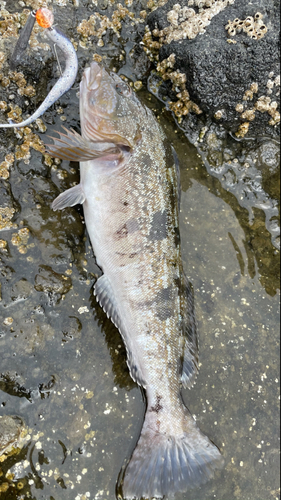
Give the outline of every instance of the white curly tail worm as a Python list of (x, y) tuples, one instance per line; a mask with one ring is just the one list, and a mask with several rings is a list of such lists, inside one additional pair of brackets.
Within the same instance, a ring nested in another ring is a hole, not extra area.
[[(65, 58), (65, 68), (62, 75), (56, 83), (38, 109), (27, 119), (19, 123), (0, 124), (0, 128), (10, 128), (14, 127), (17, 128), (26, 126), (32, 123), (38, 118), (66, 92), (70, 89), (74, 82), (78, 71), (78, 59), (74, 47), (70, 41), (58, 28), (50, 26), (50, 22), (48, 26), (45, 24), (47, 37), (61, 49)], [(40, 20), (39, 15), (37, 18), (37, 13), (44, 11), (44, 15), (50, 15), (51, 13), (46, 9), (40, 9), (36, 13), (36, 18)]]

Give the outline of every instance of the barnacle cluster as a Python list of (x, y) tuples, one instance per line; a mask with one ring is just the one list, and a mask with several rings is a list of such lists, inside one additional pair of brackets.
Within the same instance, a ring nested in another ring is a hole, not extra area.
[(153, 39), (152, 35), (157, 36), (158, 36), (159, 30), (155, 29), (152, 33), (147, 25), (145, 28), (145, 32), (142, 40), (143, 48), (144, 51), (151, 61), (159, 60), (159, 50), (161, 46), (159, 42)]
[[(237, 137), (243, 137), (248, 131), (251, 120), (252, 122), (256, 117), (256, 112), (258, 111), (263, 113), (267, 112), (271, 118), (268, 123), (273, 126), (280, 122), (280, 114), (277, 109), (278, 105), (277, 101), (272, 101), (270, 97), (262, 95), (258, 98), (251, 108), (246, 108), (245, 110), (245, 105), (242, 103), (238, 103), (235, 108), (238, 113), (240, 113), (241, 118), (246, 121), (241, 123), (236, 134)], [(253, 82), (250, 87), (251, 88), (246, 90), (243, 96), (243, 101), (252, 101), (254, 96), (258, 91), (258, 84), (255, 82)], [(280, 83), (280, 76), (279, 81)]]
[(18, 30), (21, 26), (20, 21), (20, 14), (18, 13), (13, 14), (4, 9), (1, 9), (0, 14), (3, 19), (0, 20), (0, 34), (1, 38), (16, 37), (18, 34)]
[(258, 92), (258, 84), (255, 82), (254, 82), (250, 85), (250, 89), (246, 89), (245, 93), (244, 94), (242, 99), (245, 101), (246, 100), (252, 100), (254, 95), (254, 94)]
[(27, 85), (27, 83), (22, 72), (9, 71), (8, 76), (4, 77), (6, 76), (0, 74), (0, 81), (3, 87), (5, 87), (9, 86), (11, 82), (13, 82), (17, 85), (18, 89), (18, 91), (17, 91), (19, 95), (24, 95), (28, 97), (33, 97), (35, 94), (35, 90), (33, 86), (31, 85)]
[(14, 156), (12, 153), (8, 153), (10, 154), (7, 154), (4, 161), (0, 163), (0, 178), (5, 179), (5, 180), (9, 178), (9, 169), (12, 164), (13, 164), (14, 160)]
[(147, 8), (151, 10), (152, 11), (156, 10), (157, 8), (161, 7), (166, 4), (168, 0), (148, 0), (147, 4)]
[(29, 237), (29, 229), (27, 228), (22, 228), (18, 230), (18, 232), (13, 234), (11, 239), (11, 243), (15, 246), (18, 247), (18, 251), (24, 255), (27, 251), (27, 245)]
[[(160, 45), (167, 44), (174, 40), (175, 41), (185, 39), (194, 39), (199, 34), (205, 33), (205, 29), (210, 23), (211, 19), (228, 5), (233, 4), (235, 0), (205, 0), (201, 1), (197, 0), (189, 0), (188, 5), (183, 7), (179, 4), (175, 4), (172, 9), (167, 14), (167, 20), (170, 25), (160, 30), (156, 29), (153, 31), (153, 35), (159, 38)], [(198, 9), (192, 8), (192, 6)]]
[(2, 52), (0, 52), (0, 69), (2, 68), (6, 58), (5, 54)]
[(280, 95), (280, 74), (278, 75), (274, 78), (274, 72), (270, 72), (268, 76), (269, 76), (269, 78), (266, 85), (267, 89), (267, 94), (270, 95), (275, 91), (275, 95), (278, 96)]
[(250, 16), (243, 20), (237, 18), (232, 21), (229, 20), (225, 28), (230, 36), (234, 36), (242, 31), (252, 38), (256, 40), (262, 38), (266, 34), (267, 30), (266, 26), (262, 20), (264, 14), (257, 12), (254, 17)]
[(238, 128), (237, 132), (234, 134), (239, 138), (243, 138), (247, 133), (248, 132), (250, 123), (245, 121), (246, 122), (241, 123)]
[(32, 9), (36, 10), (42, 7), (46, 7), (49, 5), (47, 4), (57, 3), (58, 5), (59, 1), (57, 0), (54, 1), (56, 2), (52, 2), (52, 0), (25, 0), (25, 4), (27, 7), (31, 7)]
[[(3, 252), (7, 252), (7, 247), (8, 245), (6, 240), (0, 239), (0, 250), (5, 251)], [(1, 299), (1, 293), (0, 294), (0, 301)], [(1, 288), (0, 291), (1, 292)]]
[(255, 104), (255, 106), (256, 110), (262, 112), (262, 113), (267, 112), (271, 117), (271, 118), (268, 123), (273, 126), (280, 122), (280, 114), (278, 110), (277, 111), (278, 103), (275, 101), (271, 101), (270, 97), (268, 96), (260, 96)]
[(23, 143), (16, 146), (15, 156), (17, 160), (24, 160), (24, 163), (28, 164), (31, 156), (30, 149), (31, 147), (35, 150), (39, 151), (44, 155), (45, 149), (44, 144), (38, 135), (31, 131), (30, 127), (25, 127), (22, 129), (17, 129), (16, 134), (19, 139), (23, 139)]
[(200, 109), (190, 98), (188, 90), (186, 88), (186, 75), (178, 70), (173, 70), (175, 62), (175, 54), (171, 54), (168, 58), (158, 63), (157, 70), (160, 74), (163, 80), (169, 80), (173, 83), (172, 90), (176, 92), (176, 95), (178, 99), (176, 102), (169, 101), (168, 104), (171, 111), (173, 111), (178, 120), (179, 124), (181, 121), (183, 116), (187, 115), (191, 111), (197, 114), (203, 113)]
[[(23, 139), (22, 144), (16, 146), (15, 158), (18, 160), (22, 160), (23, 159), (25, 163), (29, 163), (30, 155), (30, 147), (44, 154), (45, 150), (44, 144), (40, 137), (36, 134), (28, 127), (23, 128), (15, 129), (15, 133), (18, 139)], [(7, 116), (16, 122), (22, 121), (21, 117), (22, 111), (18, 105), (14, 106), (10, 103), (10, 110)], [(44, 130), (44, 127), (41, 127), (41, 120), (38, 120), (37, 125), (39, 129)], [(3, 161), (4, 165), (7, 164)]]
[(0, 230), (7, 229), (9, 229), (13, 227), (16, 227), (11, 221), (15, 212), (15, 209), (13, 208), (8, 207), (0, 206)]
[(81, 35), (80, 42), (80, 46), (85, 48), (87, 46), (88, 36), (96, 36), (98, 39), (97, 46), (101, 47), (105, 44), (102, 39), (108, 29), (112, 30), (119, 38), (122, 26), (121, 21), (128, 17), (135, 23), (145, 22), (144, 21), (143, 17), (139, 18), (135, 18), (135, 14), (129, 11), (127, 7), (124, 7), (121, 3), (117, 3), (117, 9), (112, 13), (112, 17), (110, 20), (106, 15), (102, 15), (97, 12), (90, 16), (89, 20), (84, 19), (77, 27), (77, 32)]

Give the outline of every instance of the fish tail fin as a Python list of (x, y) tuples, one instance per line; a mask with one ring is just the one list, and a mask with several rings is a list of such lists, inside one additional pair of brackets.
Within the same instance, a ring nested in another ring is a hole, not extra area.
[(143, 428), (139, 440), (131, 458), (122, 475), (121, 484), (123, 498), (127, 500), (140, 499), (160, 498), (173, 496), (177, 492), (183, 492), (203, 484), (214, 476), (214, 471), (222, 467), (224, 461), (218, 448), (200, 430), (186, 408), (182, 434), (172, 435), (161, 433), (157, 430), (155, 417), (147, 412)]

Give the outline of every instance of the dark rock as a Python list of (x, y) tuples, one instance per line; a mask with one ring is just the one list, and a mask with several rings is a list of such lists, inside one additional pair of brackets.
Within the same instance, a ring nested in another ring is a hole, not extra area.
[[(249, 122), (249, 129), (247, 135), (252, 136), (263, 134), (274, 136), (279, 134), (280, 126), (268, 124), (272, 117), (267, 112), (255, 111), (255, 118), (252, 120), (242, 117), (242, 113), (255, 107), (256, 102), (261, 96), (270, 97), (271, 101), (278, 101), (280, 85), (275, 83), (270, 94), (267, 84), (271, 77), (272, 82), (279, 74), (279, 57), (280, 5), (277, 0), (255, 0), (250, 3), (240, 0), (236, 0), (233, 5), (229, 5), (211, 19), (203, 34), (198, 34), (195, 38), (178, 40), (162, 45), (159, 52), (159, 61), (167, 59), (171, 54), (175, 54), (175, 64), (173, 69), (185, 73), (187, 78), (186, 86), (191, 98), (200, 108), (205, 116), (221, 124), (228, 130), (235, 134), (242, 122)], [(266, 35), (259, 39), (252, 38), (242, 31), (231, 37), (225, 27), (229, 20), (233, 21), (237, 18), (244, 20), (249, 16), (254, 17), (258, 11), (263, 15), (262, 20), (267, 29)], [(170, 0), (164, 6), (154, 11), (149, 15), (147, 20), (151, 31), (156, 29), (161, 30), (170, 25), (167, 19), (167, 15), (176, 3), (187, 7), (187, 0), (174, 1)], [(258, 90), (251, 99), (243, 100), (243, 96), (253, 83), (258, 83)], [(239, 112), (235, 109), (238, 103), (243, 104), (243, 111)], [(190, 114), (183, 118), (184, 123), (190, 121)], [(175, 102), (175, 94), (169, 94)], [(192, 7), (196, 11), (198, 15), (198, 7)], [(220, 118), (215, 119), (214, 114)]]
[(23, 422), (20, 417), (14, 416), (5, 415), (0, 417), (0, 455), (6, 450), (6, 448), (16, 442), (19, 437), (21, 429), (23, 428)]
[(56, 272), (52, 270), (51, 266), (42, 265), (39, 269), (39, 273), (35, 277), (35, 284), (34, 288), (38, 291), (53, 295), (58, 296), (60, 300), (62, 295), (67, 293), (72, 287), (72, 282), (70, 278)]

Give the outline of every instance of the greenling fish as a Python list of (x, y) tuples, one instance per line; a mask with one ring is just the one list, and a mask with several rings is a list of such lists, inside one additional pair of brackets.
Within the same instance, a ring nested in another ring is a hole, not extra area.
[(147, 409), (140, 437), (121, 481), (123, 499), (166, 498), (200, 485), (213, 476), (215, 469), (222, 466), (223, 460), (217, 447), (200, 431), (181, 397), (181, 387), (192, 387), (198, 370), (198, 349), (192, 289), (183, 271), (180, 248), (178, 213), (178, 186), (176, 160), (172, 149), (152, 112), (140, 102), (127, 84), (114, 73), (110, 74), (94, 61), (85, 71), (80, 86), (80, 114), (82, 135), (66, 130), (66, 134), (61, 133), (47, 149), (50, 154), (59, 158), (80, 161), (80, 184), (67, 190), (55, 199), (52, 206), (56, 210), (82, 203), (86, 225), (97, 261), (104, 274), (96, 282), (94, 290), (97, 300), (108, 316), (120, 331), (127, 350), (127, 362), (131, 376), (146, 391)]

